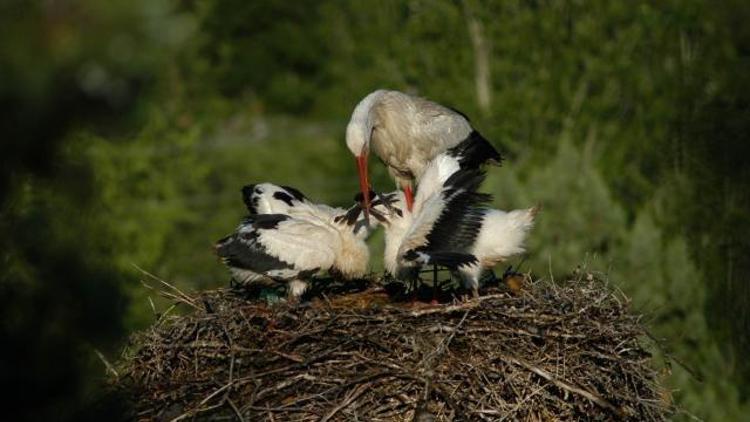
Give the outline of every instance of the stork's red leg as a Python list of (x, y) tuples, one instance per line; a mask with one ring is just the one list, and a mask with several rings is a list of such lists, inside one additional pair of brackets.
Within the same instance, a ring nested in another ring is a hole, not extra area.
[(414, 199), (412, 190), (411, 186), (408, 185), (403, 187), (407, 208), (410, 212), (411, 210), (412, 212)]

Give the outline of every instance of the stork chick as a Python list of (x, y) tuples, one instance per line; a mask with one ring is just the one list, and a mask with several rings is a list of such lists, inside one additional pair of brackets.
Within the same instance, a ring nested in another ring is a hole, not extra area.
[(229, 268), (235, 281), (241, 284), (256, 284), (270, 286), (288, 283), (288, 291), (291, 299), (299, 298), (307, 289), (306, 279), (322, 271), (336, 272), (346, 279), (354, 279), (362, 277), (366, 274), (369, 260), (369, 251), (364, 241), (353, 233), (352, 228), (343, 223), (325, 224), (310, 219), (294, 217), (282, 214), (261, 214), (247, 217), (234, 233), (218, 241), (215, 246), (217, 254)]
[(484, 173), (476, 169), (461, 168), (461, 157), (449, 152), (439, 155), (426, 166), (412, 212), (408, 212), (405, 197), (397, 192), (379, 196), (388, 200), (373, 201), (373, 212), (385, 215), (385, 248), (384, 263), (388, 271), (395, 275), (407, 269), (429, 264), (453, 267), (463, 280), (466, 288), (478, 295), (479, 280), (483, 272), (492, 268), (498, 263), (524, 251), (524, 243), (538, 209), (518, 210), (509, 212), (489, 209), (485, 206), (491, 199), (490, 195), (477, 193), (477, 189), (484, 179)]
[[(407, 206), (400, 191), (382, 195), (394, 199), (389, 209), (376, 201), (372, 208), (386, 216), (388, 222), (382, 223), (385, 230), (385, 243), (384, 264), (387, 270), (393, 274), (404, 274), (408, 268), (431, 264), (442, 265), (455, 268), (454, 272), (460, 276), (466, 289), (471, 290), (474, 297), (478, 296), (479, 281), (485, 271), (489, 271), (497, 265), (525, 251), (524, 244), (539, 208), (537, 207), (506, 212), (501, 210), (480, 208), (474, 209), (480, 217), (479, 229), (468, 249), (458, 250), (459, 256), (471, 256), (476, 259), (457, 264), (454, 259), (456, 255), (445, 253), (453, 251), (440, 251), (429, 245), (413, 247), (407, 237), (414, 232), (415, 222), (412, 214), (407, 211), (399, 215), (394, 211), (400, 211)], [(440, 223), (445, 236), (461, 236), (461, 224), (457, 224), (449, 219), (445, 219)]]
[(368, 155), (371, 150), (383, 161), (399, 187), (404, 190), (407, 209), (412, 210), (414, 199), (413, 189), (415, 180), (421, 183), (420, 179), (428, 163), (440, 154), (454, 148), (476, 151), (471, 156), (478, 158), (472, 167), (488, 162), (500, 162), (502, 158), (492, 145), (474, 129), (464, 114), (426, 99), (397, 91), (383, 90), (376, 90), (360, 101), (354, 109), (346, 131), (346, 143), (357, 162), (361, 191), (365, 198), (365, 213), (369, 212), (369, 199), (366, 194), (369, 190), (368, 167)]
[(477, 169), (458, 170), (451, 174), (439, 170), (443, 164), (450, 164), (450, 160), (436, 160), (432, 164), (434, 171), (428, 169), (429, 174), (445, 179), (443, 183), (432, 182), (428, 185), (434, 188), (431, 194), (426, 188), (419, 191), (412, 211), (407, 210), (404, 195), (399, 192), (380, 195), (372, 202), (372, 213), (379, 216), (385, 229), (385, 244), (384, 263), (387, 271), (399, 278), (415, 275), (421, 265), (440, 265), (455, 269), (463, 265), (476, 262), (476, 258), (471, 254), (471, 246), (480, 229), (482, 205), (490, 199), (489, 195), (479, 193), (475, 191), (484, 179), (484, 173)]
[(244, 219), (235, 232), (217, 242), (216, 250), (238, 283), (273, 285), (288, 283), (290, 298), (295, 299), (302, 295), (307, 288), (306, 279), (321, 271), (327, 271), (348, 279), (362, 278), (367, 272), (369, 261), (369, 249), (364, 241), (369, 232), (362, 218), (346, 221), (340, 217), (346, 210), (325, 205), (312, 203), (298, 189), (267, 183), (262, 183), (243, 187), (243, 199), (251, 215)]

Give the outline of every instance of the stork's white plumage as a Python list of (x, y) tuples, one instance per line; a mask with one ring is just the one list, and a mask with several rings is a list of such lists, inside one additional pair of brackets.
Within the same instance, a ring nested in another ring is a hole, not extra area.
[(515, 210), (509, 212), (493, 209), (484, 210), (480, 233), (473, 246), (471, 253), (477, 258), (477, 262), (459, 267), (457, 271), (461, 276), (467, 289), (471, 289), (475, 296), (479, 286), (479, 282), (483, 273), (514, 256), (525, 252), (525, 242), (539, 208), (535, 207), (527, 209)]
[(471, 156), (479, 160), (469, 166), (476, 167), (483, 163), (494, 161), (500, 163), (501, 157), (494, 147), (473, 128), (466, 116), (455, 110), (420, 97), (409, 95), (398, 91), (378, 90), (368, 95), (355, 107), (346, 131), (346, 144), (357, 160), (361, 191), (365, 197), (366, 211), (369, 204), (366, 194), (369, 189), (367, 166), (368, 154), (371, 149), (386, 165), (390, 174), (404, 191), (408, 209), (412, 209), (414, 197), (412, 192), (414, 181), (419, 182), (428, 163), (440, 154), (453, 148), (474, 150)]
[(347, 279), (359, 278), (366, 274), (369, 262), (369, 250), (364, 240), (368, 233), (363, 221), (358, 222), (348, 221), (339, 217), (345, 210), (311, 202), (300, 192), (293, 188), (267, 183), (243, 187), (243, 198), (251, 214), (240, 225), (235, 232), (217, 242), (216, 251), (231, 271), (234, 279), (239, 283), (270, 285), (288, 283), (290, 297), (295, 298), (303, 294), (307, 287), (306, 279), (321, 271), (329, 271)]

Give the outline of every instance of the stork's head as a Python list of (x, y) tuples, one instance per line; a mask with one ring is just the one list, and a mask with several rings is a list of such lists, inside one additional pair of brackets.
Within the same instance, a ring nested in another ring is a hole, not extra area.
[(371, 129), (367, 123), (358, 119), (359, 120), (352, 120), (347, 127), (346, 136), (346, 140), (347, 146), (354, 156), (356, 161), (361, 192), (364, 197), (364, 201), (365, 205), (364, 209), (366, 222), (369, 224), (369, 210), (370, 200), (369, 193), (368, 160), (370, 141)]
[(250, 214), (288, 214), (291, 209), (307, 201), (307, 197), (298, 190), (289, 186), (278, 185), (271, 183), (259, 183), (247, 185), (242, 188), (242, 192), (243, 200)]

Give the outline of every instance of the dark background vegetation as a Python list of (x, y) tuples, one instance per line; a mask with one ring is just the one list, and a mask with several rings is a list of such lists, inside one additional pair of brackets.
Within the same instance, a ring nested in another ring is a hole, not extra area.
[[(211, 242), (230, 231), (243, 212), (238, 190), (244, 183), (265, 180), (295, 185), (319, 201), (345, 205), (357, 188), (354, 163), (344, 145), (344, 128), (354, 104), (368, 92), (384, 86), (422, 95), (461, 109), (509, 158), (505, 166), (492, 170), (486, 187), (501, 209), (544, 204), (524, 267), (543, 277), (560, 278), (580, 267), (605, 274), (612, 286), (626, 291), (668, 350), (691, 371), (675, 363), (663, 378), (675, 391), (675, 400), (693, 415), (712, 420), (736, 420), (750, 411), (750, 310), (750, 215), (750, 170), (746, 163), (750, 150), (750, 8), (741, 0), (706, 1), (692, 0), (586, 2), (582, 1), (287, 1), (203, 0), (23, 1), (0, 1), (0, 322), (0, 370), (5, 388), (4, 419), (81, 419), (119, 410), (100, 394), (105, 369), (94, 350), (114, 360), (128, 333), (155, 320), (134, 263), (190, 291), (227, 285), (228, 276), (211, 253)], [(375, 186), (386, 191), (393, 186), (381, 166), (373, 164)], [(371, 246), (382, 249), (382, 239), (376, 235)]]

